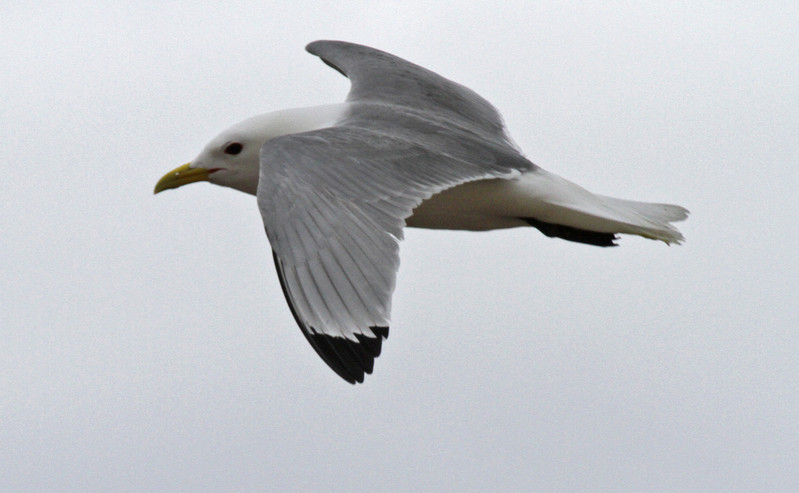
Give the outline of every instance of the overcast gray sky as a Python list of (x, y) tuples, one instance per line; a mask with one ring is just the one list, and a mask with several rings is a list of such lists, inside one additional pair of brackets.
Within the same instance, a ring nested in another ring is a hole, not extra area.
[[(799, 4), (791, 2), (691, 2), (668, 8), (626, 2), (554, 3), (510, 2), (221, 2), (193, 8), (178, 2), (5, 2), (0, 9), (0, 211), (0, 490), (11, 491), (799, 491), (799, 199)], [(397, 54), (477, 90), (502, 111), (511, 133), (532, 161), (601, 194), (685, 205), (693, 214), (681, 227), (688, 242), (679, 247), (628, 237), (616, 249), (602, 249), (545, 238), (531, 228), (489, 233), (408, 230), (394, 299), (391, 336), (365, 385), (349, 386), (328, 369), (307, 344), (283, 301), (254, 197), (202, 183), (153, 197), (152, 186), (167, 171), (190, 160), (219, 131), (258, 112), (341, 101), (348, 91), (348, 81), (302, 50), (308, 41), (327, 38), (360, 42)]]

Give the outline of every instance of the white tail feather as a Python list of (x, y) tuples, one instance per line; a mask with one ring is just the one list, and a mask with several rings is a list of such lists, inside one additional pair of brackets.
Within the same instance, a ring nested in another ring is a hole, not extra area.
[(676, 205), (639, 202), (613, 198), (594, 194), (583, 188), (565, 179), (540, 169), (521, 175), (514, 187), (515, 195), (522, 194), (527, 198), (525, 215), (546, 222), (595, 232), (632, 234), (669, 243), (681, 243), (684, 239), (683, 235), (669, 223), (685, 219), (689, 213), (686, 209)]

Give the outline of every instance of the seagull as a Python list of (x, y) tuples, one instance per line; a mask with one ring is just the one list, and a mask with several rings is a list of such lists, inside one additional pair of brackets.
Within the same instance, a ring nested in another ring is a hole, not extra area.
[(194, 160), (166, 174), (155, 186), (155, 193), (203, 180), (256, 196), (281, 286), (293, 316), (311, 346), (334, 372), (349, 383), (362, 383), (366, 374), (371, 374), (383, 342), (388, 336), (391, 306), (404, 227), (477, 231), (533, 226), (546, 236), (601, 247), (615, 246), (620, 233), (680, 244), (684, 236), (670, 223), (687, 218), (688, 210), (676, 205), (638, 202), (597, 195), (528, 161), (510, 137), (497, 108), (470, 89), (401, 58), (370, 47), (339, 41), (314, 41), (305, 49), (349, 79), (352, 86), (344, 103), (278, 111), (250, 118), (229, 128), (210, 141)]

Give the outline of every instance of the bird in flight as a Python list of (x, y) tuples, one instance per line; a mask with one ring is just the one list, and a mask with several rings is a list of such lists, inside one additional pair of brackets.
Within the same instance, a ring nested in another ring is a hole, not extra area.
[(305, 49), (351, 80), (351, 87), (345, 103), (272, 112), (240, 122), (213, 138), (193, 161), (166, 174), (155, 186), (155, 193), (203, 180), (256, 196), (282, 289), (296, 322), (315, 351), (343, 379), (354, 384), (370, 374), (384, 339), (388, 337), (391, 302), (399, 261), (399, 246), (405, 227), (478, 231), (530, 226), (551, 237), (602, 247), (615, 246), (620, 233), (680, 244), (684, 236), (670, 223), (686, 219), (688, 211), (680, 206), (630, 201), (595, 194), (530, 162), (510, 139), (498, 110), (474, 91), (396, 56), (369, 47), (340, 41), (315, 41)]

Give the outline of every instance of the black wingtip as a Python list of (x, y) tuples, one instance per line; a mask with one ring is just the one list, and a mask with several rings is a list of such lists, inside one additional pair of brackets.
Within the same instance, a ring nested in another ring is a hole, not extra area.
[(363, 383), (365, 374), (371, 374), (373, 370), (374, 360), (380, 355), (382, 347), (382, 341), (388, 338), (389, 327), (374, 326), (370, 328), (375, 337), (371, 337), (361, 334), (355, 334), (356, 340), (354, 341), (344, 337), (337, 337), (321, 333), (312, 327), (307, 327), (300, 318), (295, 308), (293, 299), (286, 284), (282, 263), (276, 253), (273, 250), (273, 257), (281, 287), (295, 321), (310, 344), (327, 365), (342, 378), (351, 384)]
[(557, 237), (569, 241), (604, 247), (611, 247), (618, 246), (616, 242), (618, 236), (613, 233), (605, 233), (592, 231), (541, 221), (534, 218), (520, 218), (540, 231), (545, 235), (549, 237)]
[(361, 334), (356, 334), (356, 341), (341, 337), (332, 336), (316, 332), (303, 330), (304, 334), (311, 345), (328, 366), (342, 378), (352, 384), (363, 383), (366, 374), (371, 374), (374, 366), (374, 359), (380, 355), (382, 348), (382, 341), (388, 337), (389, 327), (370, 327), (376, 337), (371, 337)]

